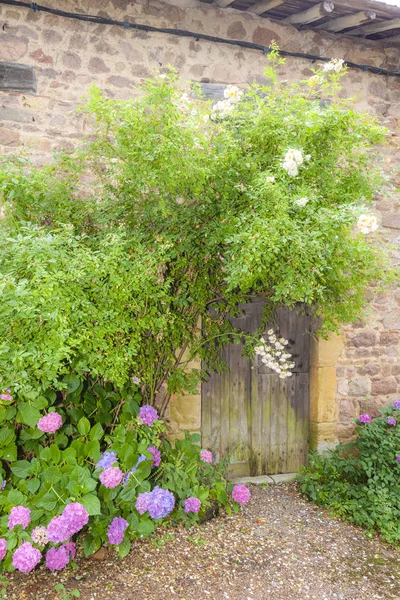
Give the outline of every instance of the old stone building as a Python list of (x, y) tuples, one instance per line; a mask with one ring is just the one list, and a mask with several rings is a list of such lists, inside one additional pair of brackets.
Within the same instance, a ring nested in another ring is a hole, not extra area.
[[(265, 46), (275, 40), (281, 48), (301, 55), (288, 57), (280, 73), (285, 80), (309, 75), (313, 62), (303, 54), (337, 58), (391, 72), (386, 74), (351, 67), (344, 83), (344, 94), (355, 98), (357, 108), (376, 116), (391, 130), (386, 144), (381, 151), (383, 165), (392, 182), (392, 189), (377, 196), (374, 207), (385, 239), (393, 244), (393, 262), (399, 264), (400, 218), (398, 160), (400, 156), (399, 138), (400, 96), (400, 44), (394, 25), (382, 25), (385, 20), (398, 19), (400, 11), (378, 3), (356, 0), (339, 4), (339, 13), (327, 2), (320, 15), (315, 15), (315, 3), (308, 1), (299, 13), (311, 12), (314, 16), (296, 18), (289, 14), (293, 7), (278, 1), (258, 2), (252, 7), (238, 0), (230, 7), (222, 0), (213, 5), (193, 0), (175, 0), (175, 5), (154, 0), (69, 0), (61, 4), (56, 0), (46, 0), (45, 6), (81, 14), (95, 14), (118, 21), (120, 25), (104, 24), (64, 17), (47, 12), (0, 3), (0, 61), (14, 65), (16, 74), (19, 64), (30, 67), (30, 83), (6, 85), (6, 71), (12, 81), (12, 68), (8, 65), (0, 82), (0, 147), (3, 154), (24, 150), (39, 163), (47, 161), (53, 151), (72, 149), (87, 133), (86, 117), (75, 111), (91, 84), (95, 83), (111, 98), (130, 98), (136, 83), (171, 65), (178, 70), (182, 80), (210, 83), (233, 83), (244, 87), (253, 80), (262, 80), (266, 60), (261, 48), (250, 48), (199, 38), (156, 31), (142, 31), (122, 26), (124, 22), (181, 30)], [(310, 430), (313, 443), (322, 448), (350, 438), (354, 429), (354, 418), (362, 412), (375, 413), (378, 407), (400, 397), (400, 289), (395, 289), (373, 298), (365, 316), (328, 340), (313, 343), (310, 365)], [(196, 396), (175, 397), (171, 405), (171, 423), (176, 434), (185, 427), (197, 432), (201, 426), (201, 392)], [(354, 28), (361, 23), (358, 35)]]

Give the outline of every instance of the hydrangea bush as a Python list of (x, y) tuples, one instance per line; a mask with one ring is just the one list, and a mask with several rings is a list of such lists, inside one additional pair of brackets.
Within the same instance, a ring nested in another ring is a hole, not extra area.
[(46, 396), (45, 414), (29, 425), (12, 427), (18, 405), (15, 397), (7, 401), (10, 405), (0, 407), (1, 420), (0, 447), (9, 459), (3, 459), (1, 472), (4, 485), (0, 495), (0, 567), (28, 573), (43, 560), (47, 568), (54, 572), (62, 569), (75, 557), (77, 537), (82, 542), (85, 553), (89, 556), (106, 543), (116, 547), (121, 558), (129, 552), (131, 541), (139, 537), (150, 535), (166, 517), (173, 523), (184, 522), (188, 527), (198, 522), (211, 505), (223, 506), (229, 511), (236, 510), (250, 498), (250, 493), (237, 495), (224, 477), (225, 464), (214, 465), (211, 451), (198, 447), (199, 436), (189, 436), (172, 446), (165, 437), (165, 427), (155, 408), (147, 405), (139, 407), (141, 397), (136, 383), (118, 393), (111, 385), (80, 379), (76, 376), (66, 376), (67, 394), (50, 392)]
[(380, 532), (387, 541), (396, 545), (400, 544), (400, 425), (400, 400), (380, 410), (381, 416), (374, 418), (367, 414), (361, 414), (356, 421), (357, 425), (356, 429), (357, 437), (352, 444), (338, 446), (328, 457), (315, 454), (311, 455), (309, 465), (303, 469), (300, 479), (303, 493), (316, 504), (327, 508), (344, 519), (352, 521), (358, 525), (367, 528), (369, 532)]

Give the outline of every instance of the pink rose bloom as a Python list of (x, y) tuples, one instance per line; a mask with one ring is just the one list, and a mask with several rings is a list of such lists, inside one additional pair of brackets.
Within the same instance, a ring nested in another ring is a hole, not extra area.
[(249, 490), (245, 485), (241, 484), (236, 484), (233, 489), (232, 492), (232, 498), (237, 502), (242, 505), (246, 504), (250, 499), (251, 495), (251, 494)]
[(52, 412), (38, 420), (37, 427), (42, 431), (48, 433), (55, 433), (62, 425), (62, 417), (56, 412)]
[(106, 469), (100, 474), (99, 478), (102, 484), (106, 487), (111, 489), (117, 487), (121, 482), (123, 478), (123, 474), (121, 470), (117, 467), (111, 467)]
[(21, 572), (26, 573), (32, 571), (35, 567), (40, 561), (42, 557), (41, 552), (37, 549), (33, 547), (31, 543), (25, 541), (15, 552), (12, 559), (12, 563), (15, 568)]
[(30, 509), (22, 506), (16, 506), (11, 509), (8, 522), (8, 526), (11, 531), (16, 525), (21, 525), (24, 530), (30, 524)]
[(3, 560), (5, 556), (7, 551), (6, 546), (7, 543), (6, 539), (2, 538), (0, 540), (0, 560)]
[(207, 450), (201, 450), (200, 455), (200, 459), (204, 462), (208, 463), (212, 463), (213, 459), (212, 452)]

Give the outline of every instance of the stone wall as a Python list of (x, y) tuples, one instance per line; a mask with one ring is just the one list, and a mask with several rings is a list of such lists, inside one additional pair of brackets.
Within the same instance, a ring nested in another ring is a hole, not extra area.
[[(25, 64), (34, 67), (37, 80), (37, 94), (0, 93), (0, 152), (8, 153), (24, 149), (39, 163), (46, 161), (52, 151), (72, 149), (87, 133), (86, 117), (76, 113), (76, 108), (91, 84), (96, 83), (112, 98), (129, 98), (134, 92), (135, 84), (156, 70), (167, 70), (169, 64), (177, 69), (183, 80), (237, 84), (243, 86), (255, 79), (262, 80), (266, 57), (258, 51), (167, 34), (136, 32), (118, 27), (71, 20), (48, 14), (3, 5), (0, 9), (0, 60)], [(391, 293), (375, 298), (363, 320), (343, 329), (340, 346), (336, 339), (316, 345), (313, 358), (311, 391), (312, 429), (314, 441), (323, 445), (350, 438), (353, 430), (352, 419), (362, 411), (374, 412), (382, 404), (400, 396), (400, 288)], [(394, 70), (399, 69), (400, 49), (373, 42), (308, 30), (302, 31), (234, 9), (220, 9), (191, 0), (191, 6), (185, 8), (152, 0), (137, 3), (126, 0), (69, 0), (63, 8), (72, 12), (93, 13), (124, 21), (131, 21), (161, 27), (177, 28), (266, 45), (275, 39), (283, 49), (338, 58)], [(396, 162), (400, 156), (398, 119), (400, 114), (400, 78), (380, 76), (358, 70), (350, 70), (344, 85), (344, 95), (355, 97), (358, 108), (375, 115), (389, 127), (392, 132), (387, 145), (381, 152), (384, 165), (395, 186), (400, 184), (400, 177), (395, 173)], [(394, 190), (389, 197), (379, 194), (375, 206), (385, 238), (394, 243), (393, 261), (399, 263), (400, 220), (399, 199)], [(171, 417), (177, 432), (177, 421), (193, 430), (200, 426), (199, 396), (173, 400)], [(282, 78), (293, 79), (310, 74), (311, 61), (292, 58), (281, 69)], [(56, 0), (46, 0), (48, 6), (60, 7)]]

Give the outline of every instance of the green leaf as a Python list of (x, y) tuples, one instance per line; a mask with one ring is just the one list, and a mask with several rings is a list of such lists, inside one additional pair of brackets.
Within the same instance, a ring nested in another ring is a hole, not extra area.
[(11, 441), (15, 439), (15, 434), (13, 430), (8, 428), (2, 428), (0, 431), (0, 446), (7, 446)]
[(68, 374), (63, 378), (63, 382), (67, 384), (67, 395), (72, 394), (77, 390), (81, 384), (81, 381), (77, 374)]
[(126, 557), (129, 553), (131, 548), (131, 542), (127, 539), (125, 538), (122, 543), (118, 545), (117, 549), (118, 555), (122, 558)]
[(90, 430), (90, 422), (86, 417), (82, 417), (79, 421), (77, 427), (80, 434), (85, 436), (89, 434)]
[(56, 444), (54, 442), (50, 447), (50, 456), (52, 460), (55, 464), (58, 464), (59, 463), (61, 458), (61, 454), (60, 450)]
[(146, 537), (150, 535), (155, 529), (155, 525), (150, 519), (146, 518), (141, 518), (138, 525), (137, 530), (137, 531), (141, 536)]
[(90, 433), (90, 439), (100, 441), (104, 435), (104, 431), (102, 425), (99, 423), (97, 423), (91, 428)]
[(6, 461), (13, 462), (17, 460), (17, 447), (15, 444), (11, 444), (1, 450), (1, 457)]
[(10, 468), (11, 468), (12, 473), (18, 477), (24, 479), (28, 477), (32, 474), (33, 470), (32, 464), (29, 461), (25, 460), (21, 460), (12, 464)]
[(81, 502), (88, 512), (90, 516), (100, 515), (101, 513), (101, 507), (100, 502), (97, 496), (93, 494), (87, 494), (80, 500)]
[(25, 497), (20, 491), (13, 489), (8, 492), (7, 499), (7, 503), (10, 504), (17, 506), (18, 505), (23, 504)]
[(85, 447), (86, 452), (86, 456), (91, 457), (96, 464), (99, 461), (100, 457), (100, 446), (99, 441), (95, 440), (91, 440)]
[(85, 537), (83, 541), (83, 545), (85, 556), (89, 556), (95, 553), (101, 546), (101, 538), (99, 537), (93, 537), (90, 533), (85, 536)]
[(36, 407), (29, 403), (25, 402), (20, 402), (18, 405), (17, 421), (30, 426), (31, 427), (36, 427), (37, 423), (42, 416), (40, 412)]

